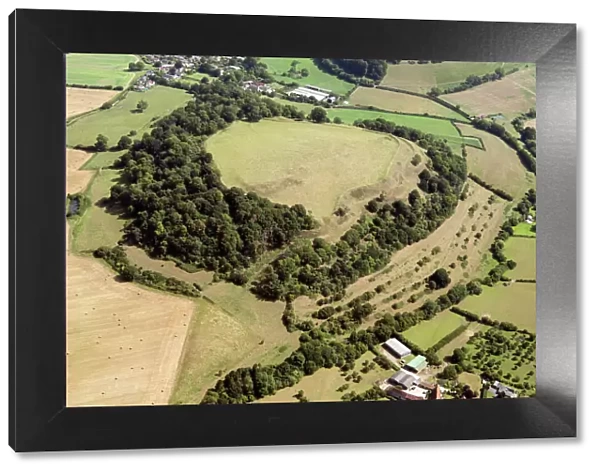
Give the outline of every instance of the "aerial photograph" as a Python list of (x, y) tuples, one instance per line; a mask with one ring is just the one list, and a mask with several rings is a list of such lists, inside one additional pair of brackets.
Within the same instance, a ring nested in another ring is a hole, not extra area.
[(536, 393), (536, 64), (528, 63), (434, 61), (422, 59), (363, 59), (137, 54), (67, 54), (66, 58), (66, 187), (65, 191), (67, 334), (67, 406), (105, 406), (375, 401), (468, 400), (531, 397)]

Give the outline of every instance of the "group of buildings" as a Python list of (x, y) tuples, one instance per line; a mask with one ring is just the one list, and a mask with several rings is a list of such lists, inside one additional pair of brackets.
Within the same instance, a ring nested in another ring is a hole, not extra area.
[(263, 82), (249, 80), (251, 81), (244, 81), (242, 85), (244, 89), (260, 93), (271, 94), (274, 90), (270, 85)]

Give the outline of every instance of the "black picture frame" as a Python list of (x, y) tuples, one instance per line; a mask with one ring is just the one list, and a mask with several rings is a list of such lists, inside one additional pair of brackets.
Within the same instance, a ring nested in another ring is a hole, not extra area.
[[(576, 437), (576, 326), (576, 222), (576, 26), (572, 24), (545, 24), (289, 17), (83, 11), (15, 10), (9, 17), (10, 52), (9, 63), (10, 136), (9, 149), (10, 202), (9, 208), (10, 343), (9, 445), (18, 452), (80, 450), (350, 443), (564, 437)], [(412, 403), (392, 402), (326, 403), (208, 406), (66, 408), (65, 231), (65, 54), (71, 52), (208, 54), (309, 57), (355, 57), (482, 61), (520, 61), (537, 63), (538, 182), (537, 335), (537, 394), (534, 398)], [(326, 42), (305, 32), (327, 29)], [(105, 24), (111, 24), (111, 33), (106, 35)]]

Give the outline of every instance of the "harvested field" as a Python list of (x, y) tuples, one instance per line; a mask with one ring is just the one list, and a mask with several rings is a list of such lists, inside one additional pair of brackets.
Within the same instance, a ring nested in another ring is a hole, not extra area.
[(226, 185), (240, 187), (248, 191), (253, 191), (276, 202), (292, 205), (300, 202), (320, 220), (332, 219), (334, 211), (341, 203), (350, 204), (355, 200), (362, 202), (379, 194), (389, 175), (396, 178), (395, 185), (404, 181), (404, 176), (398, 175), (398, 171), (411, 166), (409, 162), (417, 151), (407, 142), (391, 136), (343, 126), (306, 123), (282, 120), (264, 120), (259, 123), (236, 122), (231, 127), (207, 140), (207, 148), (212, 153)]
[(88, 257), (67, 255), (67, 406), (141, 405), (167, 404), (174, 383), (178, 365), (186, 336), (187, 326), (193, 312), (193, 303), (187, 299), (144, 289), (130, 283), (116, 282), (114, 273), (100, 261)]
[(465, 120), (465, 118), (456, 112), (433, 101), (422, 97), (379, 89), (373, 88), (359, 87), (354, 91), (350, 97), (350, 103), (354, 105), (367, 106), (372, 106), (378, 108), (395, 112), (412, 113), (416, 114), (437, 116), (460, 120)]
[(382, 82), (382, 85), (389, 86), (420, 93), (426, 93), (434, 87), (445, 89), (459, 84), (465, 80), (469, 75), (478, 75), (480, 76), (493, 71), (499, 67), (504, 67), (505, 71), (517, 67), (524, 66), (524, 64), (516, 63), (472, 62), (457, 62), (445, 61), (437, 64), (411, 64), (404, 62), (397, 65), (392, 65), (388, 66), (388, 71)]
[(429, 320), (424, 321), (412, 327), (403, 334), (407, 339), (422, 349), (427, 350), (436, 343), (462, 325), (467, 325), (464, 318), (446, 309)]
[[(384, 370), (378, 365), (367, 373), (360, 373), (364, 361), (372, 361), (374, 357), (373, 353), (367, 352), (355, 362), (355, 369), (362, 378), (360, 382), (346, 381), (345, 378), (349, 373), (342, 373), (340, 369), (336, 368), (322, 368), (312, 375), (303, 377), (298, 384), (288, 388), (283, 389), (272, 395), (259, 400), (258, 403), (295, 403), (299, 401), (293, 397), (298, 391), (303, 390), (305, 395), (309, 401), (314, 402), (340, 401), (343, 394), (354, 391), (357, 393), (361, 393), (372, 387), (374, 383), (387, 378), (393, 374), (394, 370)], [(349, 385), (347, 389), (343, 391), (338, 391), (339, 387), (345, 384)]]
[(135, 75), (135, 73), (128, 71), (128, 63), (140, 61), (135, 55), (129, 54), (89, 54), (69, 53), (66, 59), (66, 83), (71, 84), (95, 86), (117, 86), (126, 87)]
[(119, 218), (117, 214), (104, 207), (103, 199), (110, 195), (110, 188), (118, 181), (119, 175), (118, 171), (108, 170), (97, 171), (87, 191), (91, 204), (84, 214), (75, 221), (72, 228), (72, 251), (77, 252), (93, 251), (102, 246), (114, 246), (122, 236), (121, 232), (125, 221)]
[(474, 136), (482, 140), (486, 150), (467, 148), (467, 160), (468, 170), (489, 184), (511, 194), (517, 200), (530, 188), (535, 186), (535, 176), (527, 172), (520, 161), (515, 151), (499, 138), (484, 131), (476, 129), (469, 125), (457, 124), (457, 126), (464, 135)]
[(507, 258), (515, 261), (518, 265), (515, 269), (507, 271), (506, 275), (511, 278), (516, 279), (536, 279), (536, 238), (527, 238), (511, 237), (505, 242), (504, 251)]
[(203, 287), (211, 282), (213, 278), (212, 272), (200, 271), (191, 273), (180, 268), (172, 261), (168, 261), (151, 258), (143, 249), (131, 246), (126, 246), (125, 248), (128, 258), (132, 263), (141, 267), (144, 269), (159, 272), (168, 277), (172, 277), (190, 283), (196, 283)]
[(506, 286), (499, 282), (498, 284), (492, 287), (485, 286), (482, 294), (478, 296), (469, 296), (463, 302), (459, 304), (459, 307), (482, 316), (486, 315), (495, 320), (510, 322), (516, 325), (520, 328), (525, 328), (533, 332), (536, 332), (536, 284), (530, 283), (513, 283)]
[(81, 192), (85, 190), (93, 176), (93, 172), (80, 169), (93, 155), (84, 151), (67, 148), (66, 151), (67, 170), (66, 181), (66, 193), (73, 194)]
[[(269, 71), (273, 76), (275, 80), (287, 83), (295, 82), (301, 85), (311, 85), (330, 90), (336, 94), (343, 95), (351, 91), (354, 85), (337, 78), (337, 77), (321, 71), (314, 63), (311, 58), (264, 57), (260, 60), (267, 65)], [(309, 71), (308, 77), (288, 77), (282, 75), (290, 71), (292, 61), (296, 61), (299, 63), (296, 67), (298, 72), (305, 68)]]
[(76, 88), (66, 87), (67, 93), (67, 118), (77, 115), (99, 108), (104, 103), (113, 98), (119, 92), (111, 90), (91, 89)]
[[(347, 296), (341, 303), (346, 303), (353, 298), (367, 291), (374, 291), (377, 286), (384, 285), (384, 290), (369, 301), (376, 305), (378, 312), (395, 311), (393, 304), (401, 304), (401, 311), (412, 311), (429, 298), (436, 298), (459, 281), (468, 281), (477, 274), (483, 258), (488, 254), (490, 246), (502, 224), (505, 202), (498, 199), (493, 204), (488, 204), (488, 199), (492, 194), (469, 180), (469, 195), (465, 201), (460, 201), (454, 214), (427, 238), (404, 248), (393, 255), (390, 263), (382, 270), (372, 275), (362, 278), (347, 288)], [(446, 290), (437, 290), (429, 295), (424, 292), (423, 280), (437, 269), (442, 267), (448, 270), (452, 282)], [(312, 308), (307, 300), (302, 305), (307, 314), (319, 308), (315, 303)], [(372, 325), (376, 319), (371, 317), (364, 325)], [(471, 215), (469, 211), (476, 203), (478, 207)], [(476, 233), (482, 233), (480, 240), (473, 238)], [(465, 263), (457, 259), (466, 255), (467, 259)], [(408, 301), (412, 295), (418, 298), (413, 302)]]
[(195, 404), (201, 401), (207, 389), (215, 385), (218, 379), (234, 369), (241, 367), (250, 367), (256, 363), (269, 364), (282, 362), (298, 345), (298, 335), (288, 333), (281, 322), (284, 304), (259, 301), (246, 289), (226, 283), (220, 283), (206, 287), (204, 291), (205, 298), (197, 302), (193, 323), (186, 344), (177, 383), (170, 402), (174, 404)]
[[(133, 130), (136, 130), (140, 138), (145, 131), (149, 131), (154, 120), (165, 115), (182, 106), (188, 101), (192, 99), (192, 95), (187, 94), (184, 90), (161, 86), (156, 86), (145, 92), (129, 91), (125, 97), (108, 110), (99, 110), (82, 117), (74, 119), (67, 128), (67, 144), (71, 146), (84, 145), (88, 146), (94, 144), (99, 133), (105, 135), (109, 140), (108, 147), (115, 145), (120, 137), (128, 134)], [(137, 103), (143, 99), (149, 104), (147, 110), (142, 113), (136, 111)]]
[(536, 105), (536, 77), (535, 68), (531, 67), (506, 76), (500, 80), (486, 83), (464, 91), (441, 96), (441, 98), (455, 105), (460, 105), (463, 110), (472, 115), (485, 115), (502, 114), (509, 121), (521, 113), (526, 112)]

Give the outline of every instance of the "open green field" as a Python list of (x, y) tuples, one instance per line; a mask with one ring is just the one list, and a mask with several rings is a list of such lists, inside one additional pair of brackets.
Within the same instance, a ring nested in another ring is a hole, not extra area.
[(212, 154), (226, 185), (240, 187), (248, 191), (254, 191), (276, 202), (292, 205), (301, 202), (318, 219), (332, 214), (341, 195), (353, 189), (374, 184), (387, 176), (394, 162), (409, 161), (414, 154), (412, 147), (405, 142), (394, 137), (346, 126), (300, 122), (282, 119), (264, 120), (258, 123), (236, 122), (227, 129), (211, 137), (207, 143), (207, 148)]
[[(275, 80), (287, 83), (295, 82), (301, 85), (311, 85), (330, 90), (336, 94), (340, 95), (344, 95), (351, 91), (355, 84), (343, 81), (334, 76), (321, 71), (317, 67), (313, 62), (311, 58), (295, 58), (265, 57), (260, 60), (267, 65), (269, 71), (273, 76)], [(309, 72), (309, 76), (298, 78), (286, 77), (282, 75), (290, 69), (292, 61), (296, 60), (301, 63), (295, 68), (299, 71), (305, 67)]]
[(536, 238), (526, 238), (512, 237), (505, 242), (504, 251), (507, 258), (514, 260), (517, 264), (515, 269), (507, 271), (506, 275), (515, 279), (536, 279)]
[[(344, 373), (338, 368), (322, 368), (312, 375), (303, 377), (298, 384), (293, 386), (279, 391), (273, 395), (269, 396), (258, 401), (260, 403), (295, 403), (299, 401), (293, 397), (298, 391), (303, 390), (305, 396), (310, 402), (327, 401), (340, 401), (342, 396), (346, 393), (352, 392), (361, 393), (372, 387), (375, 382), (385, 379), (393, 374), (393, 370), (384, 370), (378, 365), (367, 373), (360, 372), (364, 361), (372, 361), (374, 358), (373, 352), (367, 352), (355, 362), (355, 370), (363, 378), (357, 383), (351, 380), (347, 381), (344, 379), (349, 373)], [(343, 391), (337, 391), (343, 384), (349, 384), (348, 388)]]
[(101, 246), (114, 246), (120, 239), (122, 235), (121, 231), (125, 222), (116, 215), (111, 213), (101, 206), (102, 199), (109, 196), (111, 187), (118, 181), (119, 175), (119, 171), (109, 170), (102, 170), (97, 172), (90, 185), (87, 192), (91, 202), (90, 206), (78, 220), (74, 221), (71, 247), (74, 252), (94, 251)]
[(493, 71), (498, 67), (502, 67), (507, 71), (515, 67), (525, 67), (523, 63), (466, 62), (454, 62), (449, 61), (436, 64), (411, 64), (404, 62), (397, 65), (389, 65), (387, 73), (382, 82), (383, 85), (421, 93), (426, 93), (434, 87), (438, 87), (443, 90), (461, 83), (470, 75), (476, 75), (480, 76)]
[[(442, 139), (447, 140), (450, 146), (455, 146), (455, 149), (460, 150), (460, 145), (464, 144), (477, 148), (481, 148), (481, 142), (478, 138), (469, 136), (463, 137), (449, 120), (435, 118), (424, 116), (420, 116), (404, 115), (396, 113), (347, 108), (326, 108), (327, 116), (332, 120), (337, 117), (341, 119), (344, 124), (351, 125), (357, 120), (373, 120), (381, 118), (399, 125), (417, 129), (425, 133), (436, 135)], [(308, 114), (315, 107), (311, 104), (291, 102), (281, 99), (274, 99), (281, 104), (286, 104), (294, 106)]]
[(372, 106), (381, 109), (397, 112), (436, 116), (459, 120), (466, 120), (465, 118), (451, 109), (429, 99), (417, 96), (375, 88), (363, 87), (358, 87), (350, 97), (350, 104), (360, 106)]
[(459, 307), (482, 316), (486, 315), (495, 320), (510, 322), (520, 328), (524, 328), (534, 332), (536, 331), (536, 284), (530, 283), (515, 283), (505, 286), (501, 282), (492, 287), (483, 286), (483, 293), (478, 296), (469, 296), (463, 302), (459, 304)]
[[(154, 117), (162, 117), (182, 106), (188, 101), (192, 99), (191, 95), (180, 89), (157, 86), (145, 92), (138, 92), (132, 91), (128, 92), (125, 98), (107, 110), (99, 110), (75, 120), (67, 127), (67, 145), (71, 146), (82, 145), (93, 145), (98, 134), (103, 134), (109, 138), (109, 146), (114, 146), (121, 136), (126, 135), (132, 130), (136, 130), (139, 136), (150, 129)], [(137, 103), (143, 99), (150, 105), (142, 114), (135, 111)]]
[(108, 85), (126, 87), (136, 73), (127, 71), (130, 62), (136, 62), (140, 59), (131, 54), (80, 54), (72, 53), (67, 55), (66, 83), (69, 84), (99, 86)]
[(170, 400), (170, 404), (195, 404), (201, 401), (207, 389), (213, 386), (219, 378), (234, 369), (244, 366), (251, 366), (256, 363), (267, 364), (280, 363), (298, 347), (298, 335), (287, 332), (280, 320), (285, 304), (259, 301), (246, 289), (225, 283), (219, 283), (205, 288), (205, 298), (197, 302), (196, 310), (189, 330), (180, 365), (177, 381)]
[(535, 237), (536, 237), (536, 232), (532, 230), (532, 226), (536, 224), (530, 224), (526, 222), (520, 222), (519, 224), (514, 227), (513, 226), (514, 235), (528, 236)]
[(423, 321), (407, 330), (403, 334), (409, 341), (415, 344), (425, 351), (447, 335), (462, 325), (466, 323), (464, 318), (448, 310), (445, 310), (429, 320)]
[(113, 165), (116, 160), (125, 152), (123, 151), (118, 151), (114, 152), (110, 151), (93, 154), (95, 155), (80, 168), (83, 170), (95, 170), (103, 168), (108, 168)]

